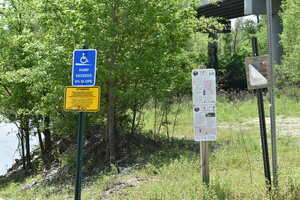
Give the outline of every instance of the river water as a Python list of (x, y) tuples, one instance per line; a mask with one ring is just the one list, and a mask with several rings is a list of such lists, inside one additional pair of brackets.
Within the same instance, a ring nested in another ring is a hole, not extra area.
[[(7, 171), (13, 164), (15, 160), (16, 159), (20, 158), (20, 155), (18, 149), (17, 151), (18, 145), (18, 140), (16, 135), (17, 133), (17, 128), (14, 124), (10, 123), (0, 123), (0, 175), (4, 175)], [(31, 137), (30, 142), (31, 142), (31, 146), (34, 147), (38, 144), (38, 141), (36, 137)]]

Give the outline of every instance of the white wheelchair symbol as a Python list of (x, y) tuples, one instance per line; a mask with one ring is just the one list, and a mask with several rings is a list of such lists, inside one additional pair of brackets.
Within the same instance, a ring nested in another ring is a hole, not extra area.
[(87, 63), (89, 63), (88, 57), (87, 59), (86, 53), (82, 53), (82, 57), (81, 55), (79, 62), (81, 63), (76, 63), (76, 66), (88, 66), (91, 65)]
[(85, 64), (89, 62), (85, 54), (86, 53), (83, 53), (81, 59), (80, 57), (80, 62), (83, 64)]

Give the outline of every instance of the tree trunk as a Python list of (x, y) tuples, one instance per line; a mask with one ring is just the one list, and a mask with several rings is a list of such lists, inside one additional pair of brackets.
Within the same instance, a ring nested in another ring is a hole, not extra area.
[(177, 123), (177, 119), (180, 111), (182, 100), (181, 99), (177, 99), (177, 108), (174, 118), (173, 126), (172, 131), (172, 141), (175, 133), (175, 128)]
[(218, 74), (218, 43), (217, 41), (218, 37), (217, 33), (214, 33), (210, 32), (209, 34), (209, 38), (214, 40), (208, 43), (208, 60), (209, 58), (208, 64), (208, 68), (212, 68), (215, 69), (217, 74)]
[(233, 54), (236, 54), (238, 42), (239, 42), (238, 39), (239, 28), (237, 27), (234, 34), (233, 45)]
[(46, 169), (49, 169), (51, 161), (53, 160), (52, 155), (52, 141), (50, 127), (50, 118), (51, 117), (47, 116), (45, 118), (44, 124), (45, 122), (45, 126), (43, 134), (44, 134), (44, 147), (45, 159), (45, 163)]
[[(135, 132), (136, 128), (136, 120), (138, 109), (138, 101), (135, 97), (134, 100), (134, 104), (132, 109), (133, 115), (131, 126), (131, 134), (133, 134)], [(135, 81), (134, 88), (135, 91), (137, 88), (138, 81)]]
[(169, 127), (168, 112), (169, 108), (168, 107), (164, 108), (166, 109), (165, 114), (165, 124), (167, 135), (168, 141), (170, 139), (169, 132)]
[[(116, 105), (115, 98), (115, 94), (116, 82), (114, 76), (114, 72), (116, 71), (117, 59), (117, 48), (119, 48), (115, 45), (113, 45), (113, 47), (109, 53), (108, 57), (110, 60), (110, 64), (111, 68), (110, 73), (110, 79), (108, 82), (108, 109), (107, 113), (108, 133), (108, 138), (109, 156), (110, 162), (113, 163), (116, 159), (117, 154), (116, 153), (116, 141), (115, 120), (115, 103)], [(117, 11), (117, 7), (116, 5), (112, 5), (112, 24), (117, 27), (118, 22)], [(112, 33), (114, 37), (117, 37), (117, 33), (116, 31)]]
[(136, 127), (135, 122), (136, 122), (137, 108), (137, 104), (135, 104), (133, 110), (132, 109), (133, 113), (133, 117), (131, 125), (131, 133), (132, 135), (135, 131)]
[(41, 156), (43, 157), (44, 151), (44, 146), (43, 142), (42, 137), (40, 126), (39, 119), (40, 118), (36, 117), (34, 119), (34, 125), (36, 129), (36, 133), (38, 136), (39, 144), (41, 152)]
[(39, 143), (39, 144), (41, 151), (41, 156), (43, 156), (45, 151), (43, 142), (42, 137), (40, 130), (37, 131), (37, 132)]
[(18, 135), (21, 145), (21, 155), (22, 165), (24, 170), (26, 169), (26, 165), (25, 152), (24, 136), (24, 132), (22, 126), (21, 128), (20, 126)]
[(26, 164), (27, 170), (29, 169), (32, 169), (30, 151), (30, 136), (29, 125), (29, 121), (30, 120), (26, 119), (24, 121), (24, 132), (25, 138), (26, 154), (26, 160), (27, 166)]
[(108, 121), (108, 135), (109, 139), (108, 140), (109, 152), (109, 156), (110, 162), (114, 162), (116, 158), (116, 151), (115, 130), (114, 131), (115, 123), (115, 109), (114, 105), (115, 105), (114, 101), (114, 97), (113, 84), (111, 80), (108, 87), (108, 111), (107, 115)]
[(158, 105), (158, 101), (157, 98), (155, 98), (154, 103), (154, 136), (157, 132), (157, 122), (158, 118), (157, 120), (158, 116), (157, 118), (157, 111), (158, 113), (157, 109)]
[(39, 143), (41, 154), (42, 159), (45, 164), (45, 158), (46, 160), (45, 155), (45, 150), (44, 146), (41, 132), (39, 123), (37, 120), (36, 123), (37, 132)]

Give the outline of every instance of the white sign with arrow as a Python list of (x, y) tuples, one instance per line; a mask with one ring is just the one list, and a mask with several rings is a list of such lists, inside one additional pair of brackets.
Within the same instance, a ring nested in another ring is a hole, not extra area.
[(246, 57), (245, 62), (246, 66), (246, 70), (247, 84), (249, 90), (259, 89), (263, 88), (267, 88), (269, 87), (269, 83), (268, 60), (268, 56), (258, 56), (254, 57)]
[(249, 77), (250, 85), (253, 86), (257, 86), (264, 85), (268, 83), (267, 79), (258, 71), (257, 70), (253, 65), (250, 64), (248, 65), (249, 69)]

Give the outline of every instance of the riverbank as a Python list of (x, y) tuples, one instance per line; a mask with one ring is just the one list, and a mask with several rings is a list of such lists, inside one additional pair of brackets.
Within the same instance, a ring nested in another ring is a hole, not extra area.
[[(20, 155), (18, 149), (18, 140), (17, 135), (16, 135), (18, 130), (16, 125), (12, 123), (0, 123), (0, 176), (5, 174), (10, 167), (14, 164), (15, 160), (20, 158)], [(34, 148), (38, 143), (37, 137), (31, 136), (30, 143), (31, 141), (31, 147)]]

